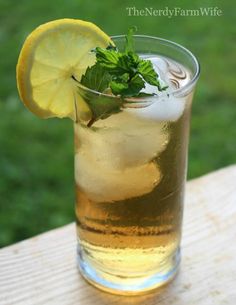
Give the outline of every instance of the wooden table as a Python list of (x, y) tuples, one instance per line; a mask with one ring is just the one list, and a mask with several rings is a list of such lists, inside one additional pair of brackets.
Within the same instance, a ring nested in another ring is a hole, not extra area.
[(79, 274), (76, 267), (75, 252), (76, 243), (74, 223), (46, 233), (5, 248), (0, 251), (0, 305), (7, 305), (114, 305), (130, 304), (137, 305), (219, 305), (236, 305), (236, 166), (231, 166), (196, 179), (187, 183), (187, 188), (182, 247), (182, 262), (180, 271), (174, 281), (169, 285), (159, 290), (155, 293), (137, 297), (123, 297), (108, 294), (100, 291), (86, 283)]

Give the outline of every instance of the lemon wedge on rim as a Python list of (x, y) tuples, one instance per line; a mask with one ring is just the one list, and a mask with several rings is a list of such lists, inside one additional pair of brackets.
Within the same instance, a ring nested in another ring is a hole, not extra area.
[(81, 116), (88, 119), (91, 114), (90, 109), (84, 101), (78, 94), (78, 88), (75, 80), (79, 81), (87, 68), (95, 63), (95, 55), (90, 50), (96, 47), (107, 47), (111, 41), (110, 37), (92, 23), (75, 19), (60, 19), (43, 24), (38, 27), (26, 38), (19, 56), (17, 67), (17, 87), (22, 101), (29, 110), (41, 118), (57, 117), (61, 118), (65, 117), (69, 117), (74, 120), (76, 116), (75, 111), (75, 107)]

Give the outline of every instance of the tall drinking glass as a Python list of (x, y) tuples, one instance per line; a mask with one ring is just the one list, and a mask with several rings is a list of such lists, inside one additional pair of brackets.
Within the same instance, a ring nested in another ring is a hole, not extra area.
[[(135, 50), (141, 57), (151, 60), (160, 77), (168, 87), (166, 91), (151, 97), (129, 98), (124, 105), (122, 111), (88, 125), (80, 119), (74, 124), (75, 138), (76, 214), (78, 242), (78, 262), (82, 275), (94, 285), (109, 292), (128, 295), (144, 293), (164, 284), (172, 279), (176, 272), (180, 261), (180, 252), (181, 230), (183, 212), (184, 190), (186, 178), (187, 158), (191, 104), (194, 90), (199, 74), (199, 64), (192, 53), (178, 44), (159, 38), (144, 36), (134, 36)], [(79, 90), (83, 100), (101, 104), (119, 102), (119, 97), (97, 92), (81, 86)], [(119, 50), (124, 48), (125, 36), (117, 36), (112, 38)], [(145, 91), (150, 92), (152, 88), (146, 86)]]

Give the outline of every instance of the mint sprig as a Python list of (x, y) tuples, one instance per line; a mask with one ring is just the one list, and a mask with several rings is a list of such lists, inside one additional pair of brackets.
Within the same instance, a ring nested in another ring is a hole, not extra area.
[[(125, 52), (120, 52), (115, 46), (109, 45), (106, 49), (97, 47), (92, 51), (96, 53), (96, 63), (93, 67), (88, 67), (81, 79), (81, 84), (91, 89), (101, 92), (109, 87), (114, 95), (119, 95), (123, 97), (137, 96), (144, 87), (145, 89), (145, 81), (149, 84), (157, 87), (160, 92), (167, 88), (166, 86), (162, 87), (159, 80), (159, 76), (154, 69), (151, 61), (140, 58), (134, 51), (134, 47), (133, 34), (136, 29), (134, 27), (129, 29), (126, 39)], [(100, 79), (99, 83), (98, 77)]]
[(99, 97), (99, 101), (87, 101), (93, 113), (93, 122), (100, 118), (103, 119), (111, 115), (120, 111), (125, 98), (130, 97), (137, 97), (155, 95), (142, 92), (141, 91), (145, 86), (145, 82), (153, 86), (156, 86), (159, 91), (166, 90), (167, 86), (162, 86), (159, 80), (159, 76), (154, 69), (151, 61), (140, 58), (135, 52), (134, 49), (133, 33), (135, 32), (135, 28), (130, 28), (126, 37), (126, 43), (124, 52), (120, 52), (115, 46), (110, 45), (106, 48), (97, 47), (92, 50), (96, 56), (96, 61), (95, 65), (88, 67), (85, 73), (82, 77), (80, 81), (81, 84), (89, 88), (104, 93), (110, 92), (113, 95), (120, 97), (118, 105), (117, 104), (111, 105), (111, 99), (105, 99), (101, 102), (101, 96)]

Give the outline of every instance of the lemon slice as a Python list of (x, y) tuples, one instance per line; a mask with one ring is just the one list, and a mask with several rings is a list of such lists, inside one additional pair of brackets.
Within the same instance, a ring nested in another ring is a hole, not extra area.
[(19, 93), (22, 101), (29, 110), (41, 118), (57, 117), (61, 118), (68, 117), (75, 119), (76, 115), (75, 107), (81, 116), (88, 119), (91, 113), (90, 109), (84, 101), (78, 94), (77, 84), (75, 78), (78, 82), (87, 68), (95, 63), (95, 54), (89, 51), (98, 46), (103, 47), (107, 47), (111, 41), (109, 37), (100, 29), (94, 24), (80, 20), (70, 19), (60, 19), (43, 24), (35, 29), (26, 39), (19, 56), (17, 67), (17, 84)]

